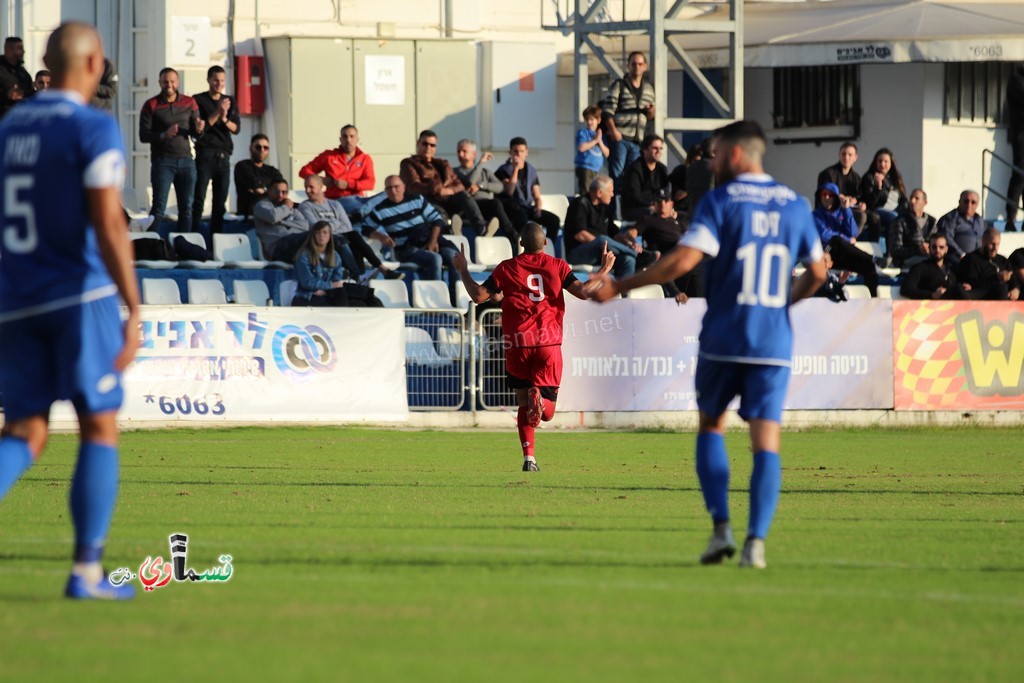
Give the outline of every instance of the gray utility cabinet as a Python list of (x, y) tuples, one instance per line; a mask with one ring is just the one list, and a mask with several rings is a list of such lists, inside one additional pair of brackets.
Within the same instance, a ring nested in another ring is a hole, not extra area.
[(456, 162), (455, 145), (460, 138), (476, 138), (478, 90), (476, 45), (463, 41), (277, 37), (264, 40), (272, 116), (267, 122), (281, 170), (294, 189), (302, 189), (298, 170), (325, 149), (337, 147), (340, 127), (351, 122), (359, 129), (360, 147), (374, 159), (377, 192), (382, 190), (385, 176), (398, 173), (400, 160), (414, 153), (418, 131), (431, 128), (439, 134), (439, 155)]

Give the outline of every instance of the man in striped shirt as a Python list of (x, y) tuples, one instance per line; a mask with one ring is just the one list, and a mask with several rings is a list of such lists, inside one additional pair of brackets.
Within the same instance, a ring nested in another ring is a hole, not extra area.
[(631, 52), (628, 58), (628, 75), (613, 81), (602, 104), (603, 113), (602, 126), (606, 141), (609, 145), (609, 156), (608, 160), (609, 174), (616, 182), (630, 164), (640, 158), (640, 144), (644, 138), (648, 122), (655, 116), (655, 92), (652, 84), (644, 78), (647, 68), (646, 56), (641, 52)]

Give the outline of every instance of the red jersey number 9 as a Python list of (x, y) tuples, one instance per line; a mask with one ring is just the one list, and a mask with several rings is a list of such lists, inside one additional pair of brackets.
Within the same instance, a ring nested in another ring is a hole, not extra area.
[(543, 281), (541, 275), (537, 274), (532, 274), (527, 277), (526, 283), (531, 292), (529, 295), (529, 300), (536, 302), (544, 301), (545, 295)]

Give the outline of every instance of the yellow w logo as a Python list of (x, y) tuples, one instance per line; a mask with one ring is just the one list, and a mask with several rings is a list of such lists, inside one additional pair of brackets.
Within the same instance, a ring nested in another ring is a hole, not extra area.
[(983, 396), (1017, 396), (1024, 390), (1024, 315), (1012, 312), (1007, 323), (996, 320), (986, 325), (979, 311), (972, 311), (956, 317), (955, 326), (965, 367), (970, 393)]

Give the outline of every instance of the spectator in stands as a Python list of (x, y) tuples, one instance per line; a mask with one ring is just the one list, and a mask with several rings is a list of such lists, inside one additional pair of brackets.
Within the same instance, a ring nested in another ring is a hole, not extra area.
[(1018, 64), (1014, 67), (1006, 87), (1006, 106), (1008, 139), (1011, 149), (1013, 166), (1007, 190), (1005, 231), (1016, 231), (1016, 217), (1021, 197), (1024, 192), (1024, 172), (1018, 169), (1024, 168), (1024, 65)]
[(394, 250), (397, 261), (416, 263), (423, 279), (440, 280), (442, 264), (452, 267), (452, 258), (458, 249), (450, 242), (440, 236), (445, 223), (442, 216), (433, 205), (420, 195), (406, 193), (405, 183), (400, 176), (392, 175), (385, 178), (385, 192), (370, 199), (362, 211), (364, 232), (377, 239), (386, 247)]
[(233, 150), (232, 136), (237, 135), (240, 125), (240, 115), (233, 99), (225, 95), (226, 73), (223, 67), (214, 65), (207, 70), (208, 91), (192, 96), (198, 106), (200, 118), (205, 121), (205, 133), (195, 141), (196, 155), (196, 179), (192, 221), (193, 231), (198, 231), (205, 204), (207, 187), (212, 183), (211, 233), (222, 233), (231, 176), (230, 160)]
[(452, 230), (457, 234), (462, 234), (462, 225), (470, 228), (470, 239), (485, 232), (485, 222), (479, 207), (470, 195), (448, 162), (436, 156), (438, 141), (436, 133), (431, 130), (423, 130), (418, 137), (416, 155), (403, 159), (400, 165), (400, 175), (408, 192), (422, 196), (440, 210), (443, 216), (452, 218)]
[(48, 90), (50, 87), (51, 75), (50, 71), (44, 69), (36, 72), (33, 84), (37, 92)]
[(984, 226), (983, 219), (977, 212), (979, 201), (979, 194), (972, 190), (964, 190), (960, 195), (958, 207), (940, 218), (937, 225), (937, 229), (946, 235), (950, 251), (947, 259), (954, 265), (958, 264), (966, 254), (975, 251), (980, 247)]
[(626, 168), (621, 180), (622, 196), (622, 215), (624, 220), (636, 221), (654, 211), (655, 198), (662, 190), (669, 192), (668, 168), (659, 160), (665, 144), (659, 135), (647, 135), (641, 143), (641, 157)]
[(614, 195), (614, 184), (609, 176), (600, 175), (592, 181), (588, 194), (573, 198), (567, 212), (565, 227), (566, 260), (573, 265), (600, 265), (605, 248), (616, 256), (614, 271), (616, 277), (627, 277), (635, 272), (638, 252), (642, 250), (638, 243), (631, 246), (612, 238), (618, 231), (617, 225), (612, 221), (610, 204)]
[(814, 294), (815, 297), (827, 298), (832, 301), (837, 303), (847, 301), (847, 295), (844, 287), (851, 274), (850, 271), (834, 269), (834, 264), (831, 257), (831, 253), (826, 251), (823, 254), (822, 260), (826, 269), (826, 280)]
[[(655, 213), (645, 216), (624, 231), (635, 238), (642, 238), (642, 244), (646, 248), (638, 260), (638, 268), (643, 269), (644, 265), (642, 255), (651, 253), (653, 262), (658, 256), (674, 249), (687, 228), (679, 221), (669, 190), (661, 189), (655, 197)], [(698, 264), (694, 269), (674, 282), (663, 285), (668, 296), (675, 297), (680, 292), (686, 293), (686, 298), (704, 297), (702, 265)]]
[(286, 180), (280, 178), (271, 183), (267, 197), (259, 201), (254, 208), (255, 229), (265, 254), (270, 260), (281, 261), (289, 263), (294, 262), (296, 254), (306, 238), (310, 226), (308, 222), (289, 197), (289, 186)]
[(686, 212), (689, 216), (693, 216), (700, 201), (707, 192), (715, 186), (715, 177), (712, 165), (714, 157), (714, 141), (710, 138), (706, 138), (701, 142), (702, 156), (687, 168), (686, 179)]
[(892, 240), (890, 251), (893, 261), (898, 267), (911, 266), (929, 256), (929, 239), (936, 231), (937, 219), (924, 211), (927, 201), (926, 192), (916, 187), (911, 193), (909, 199), (909, 207), (900, 213), (892, 231)]
[(95, 94), (91, 100), (89, 105), (113, 114), (113, 101), (117, 94), (119, 78), (113, 63), (109, 59), (105, 58), (104, 63), (104, 71)]
[(817, 187), (833, 182), (839, 189), (840, 203), (842, 207), (851, 209), (858, 226), (858, 235), (863, 229), (867, 220), (866, 205), (859, 200), (860, 192), (861, 177), (853, 168), (858, 158), (858, 150), (856, 144), (851, 141), (844, 141), (840, 147), (838, 162), (820, 172), (818, 176)]
[(589, 106), (581, 113), (585, 125), (576, 133), (576, 154), (574, 160), (576, 182), (578, 195), (586, 194), (592, 180), (596, 177), (609, 154), (609, 150), (603, 139), (603, 133), (599, 126), (601, 117), (601, 111), (599, 107)]
[(200, 117), (198, 106), (192, 97), (178, 93), (179, 79), (177, 71), (166, 66), (159, 74), (160, 93), (146, 101), (142, 107), (139, 122), (139, 136), (141, 142), (150, 144), (151, 164), (152, 205), (150, 211), (158, 225), (165, 213), (168, 197), (172, 183), (175, 190), (178, 214), (177, 228), (179, 232), (189, 232), (192, 227), (192, 210), (196, 177), (196, 167), (192, 155), (190, 136), (198, 137), (204, 133), (206, 122)]
[(878, 276), (872, 256), (856, 247), (857, 226), (851, 210), (840, 205), (838, 186), (833, 183), (827, 183), (818, 189), (817, 198), (818, 208), (812, 213), (824, 249), (830, 253), (835, 267), (855, 272), (861, 275), (872, 297), (877, 297)]
[(627, 59), (628, 72), (625, 77), (613, 80), (602, 103), (605, 144), (609, 147), (608, 167), (611, 178), (617, 182), (628, 166), (640, 157), (640, 144), (646, 133), (649, 121), (654, 118), (656, 97), (654, 87), (645, 77), (648, 67), (646, 57), (642, 52), (631, 52)]
[(323, 173), (323, 177), (327, 198), (339, 200), (349, 215), (355, 214), (365, 202), (364, 192), (373, 190), (376, 182), (374, 166), (372, 158), (358, 147), (358, 131), (354, 125), (348, 123), (340, 129), (339, 148), (326, 150), (300, 169), (299, 176), (304, 179), (311, 175)]
[(899, 212), (906, 210), (909, 204), (904, 182), (895, 162), (892, 152), (886, 148), (882, 148), (877, 151), (867, 172), (861, 180), (860, 193), (860, 200), (864, 203), (867, 214), (867, 219), (864, 231), (860, 236), (874, 242), (879, 242), (884, 235), (887, 239), (887, 245), (892, 241), (888, 236)]
[(5, 39), (4, 46), (4, 53), (0, 61), (0, 117), (7, 113), (16, 103), (34, 94), (35, 90), (32, 77), (24, 67), (24, 43), (20, 37), (12, 36)]
[(265, 134), (258, 133), (252, 136), (249, 148), (250, 158), (236, 163), (234, 171), (234, 182), (237, 195), (237, 214), (251, 218), (255, 204), (265, 198), (272, 183), (283, 178), (278, 169), (265, 163), (269, 155), (270, 148), (269, 139)]
[(297, 285), (291, 306), (344, 306), (348, 303), (344, 296), (342, 266), (335, 252), (330, 223), (321, 221), (314, 224), (308, 231), (295, 259), (295, 273)]
[[(484, 219), (488, 221), (484, 236), (493, 236), (497, 230), (510, 239), (514, 245), (518, 244), (519, 237), (501, 202), (497, 197), (503, 190), (503, 184), (490, 169), (483, 165), (494, 158), (490, 152), (486, 152), (477, 161), (477, 147), (475, 141), (468, 139), (461, 139), (457, 145), (457, 157), (460, 164), (453, 169), (457, 177), (479, 208)], [(517, 247), (513, 246), (514, 253)]]
[(686, 213), (687, 209), (686, 201), (687, 193), (686, 189), (687, 185), (687, 175), (689, 167), (699, 160), (703, 157), (703, 149), (700, 142), (691, 146), (687, 151), (687, 155), (685, 161), (670, 172), (669, 177), (669, 183), (672, 189), (672, 196), (677, 213), (682, 214)]
[(310, 226), (326, 222), (330, 227), (334, 242), (333, 250), (338, 254), (341, 261), (353, 278), (360, 279), (364, 273), (364, 259), (368, 262), (387, 279), (402, 279), (403, 275), (387, 269), (359, 231), (354, 230), (349, 218), (340, 201), (326, 198), (324, 179), (320, 175), (311, 174), (305, 178), (304, 188), (307, 194), (307, 200), (298, 205), (298, 209)]
[(913, 266), (901, 285), (900, 292), (903, 297), (909, 299), (967, 299), (970, 285), (961, 285), (958, 281), (953, 268), (947, 263), (945, 258), (948, 252), (948, 240), (942, 232), (934, 232), (930, 238), (927, 258)]
[(499, 167), (495, 174), (504, 184), (504, 193), (502, 197), (506, 210), (516, 230), (520, 232), (527, 222), (536, 222), (544, 227), (549, 240), (554, 240), (557, 236), (560, 225), (560, 218), (554, 214), (543, 209), (539, 176), (534, 166), (527, 161), (529, 153), (527, 141), (522, 137), (513, 137), (510, 141), (510, 155), (506, 163)]
[(993, 227), (984, 230), (980, 248), (965, 255), (959, 265), (958, 276), (965, 286), (970, 285), (970, 298), (978, 300), (1007, 300), (1016, 301), (1020, 298), (1021, 286), (1007, 258), (998, 253), (1001, 237), (1000, 231)]
[(1024, 284), (1024, 247), (1021, 247), (1012, 252), (1008, 259), (1012, 271), (1018, 282)]

